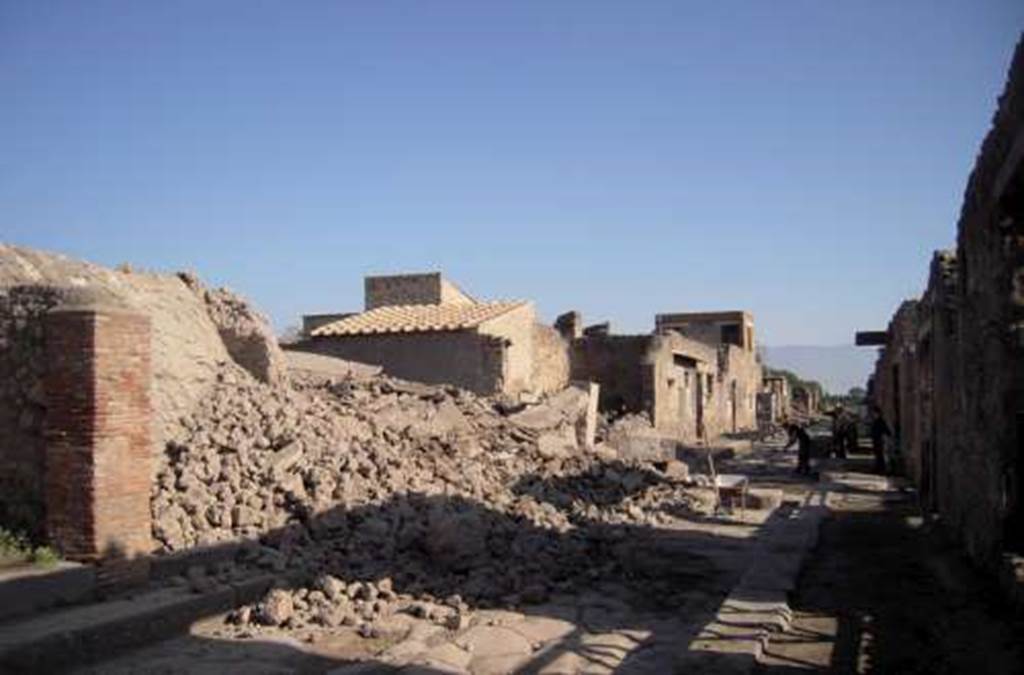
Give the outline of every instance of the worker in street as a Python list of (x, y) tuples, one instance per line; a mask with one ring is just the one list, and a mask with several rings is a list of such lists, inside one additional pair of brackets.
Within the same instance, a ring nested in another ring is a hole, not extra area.
[(784, 449), (787, 450), (795, 444), (798, 444), (798, 463), (796, 473), (804, 475), (810, 475), (810, 464), (811, 438), (803, 426), (795, 422), (790, 422), (785, 426), (789, 436), (787, 444)]
[(875, 461), (874, 466), (875, 473), (883, 474), (886, 472), (885, 451), (885, 441), (887, 436), (891, 437), (892, 433), (890, 428), (884, 419), (882, 412), (879, 406), (873, 405), (871, 409), (871, 414), (872, 420), (870, 430), (872, 441), (872, 447)]
[(859, 416), (852, 412), (848, 417), (848, 422), (843, 433), (843, 437), (845, 448), (844, 456), (851, 455), (858, 451), (859, 441), (859, 432), (858, 428), (859, 420)]
[[(832, 431), (830, 453), (840, 459), (845, 459), (850, 448), (851, 426), (853, 430), (853, 435), (856, 436), (855, 421), (851, 413), (840, 405), (825, 413), (832, 421), (831, 427)], [(853, 445), (857, 445), (855, 439)]]

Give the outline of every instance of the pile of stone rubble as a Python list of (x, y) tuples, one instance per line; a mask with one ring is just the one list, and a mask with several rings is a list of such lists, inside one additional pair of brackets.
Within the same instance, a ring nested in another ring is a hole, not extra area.
[[(414, 384), (382, 376), (347, 378), (294, 375), (291, 387), (265, 385), (234, 365), (223, 368), (213, 389), (168, 445), (152, 496), (155, 538), (167, 552), (237, 540), (246, 542), (236, 564), (240, 569), (278, 572), (291, 581), (258, 604), (235, 612), (235, 623), (290, 627), (352, 625), (371, 633), (377, 620), (400, 611), (456, 628), (470, 607), (542, 602), (552, 593), (574, 592), (598, 579), (635, 577), (626, 541), (685, 512), (710, 508), (708, 491), (691, 487), (684, 463), (623, 461), (604, 443), (586, 448), (587, 389), (571, 388), (533, 406), (478, 396), (458, 389)], [(199, 574), (191, 582), (199, 587), (209, 582)], [(243, 571), (221, 570), (221, 580)]]

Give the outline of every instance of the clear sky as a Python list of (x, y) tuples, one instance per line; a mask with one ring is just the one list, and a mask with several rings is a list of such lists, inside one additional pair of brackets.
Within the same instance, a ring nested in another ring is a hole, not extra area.
[(308, 2), (45, 2), (0, 0), (0, 239), (102, 262), (165, 270), (188, 268), (248, 296), (282, 328), (303, 313), (360, 309), (363, 274), (441, 269), (478, 298), (533, 298), (545, 319), (578, 308), (588, 322), (610, 319), (618, 331), (648, 332), (656, 312), (740, 308), (753, 310), (761, 339), (768, 344), (840, 344), (859, 328), (882, 328), (899, 301), (923, 288), (932, 249), (952, 245), (966, 178), (990, 122), (1024, 18), (1024, 3), (1017, 0), (738, 1)]

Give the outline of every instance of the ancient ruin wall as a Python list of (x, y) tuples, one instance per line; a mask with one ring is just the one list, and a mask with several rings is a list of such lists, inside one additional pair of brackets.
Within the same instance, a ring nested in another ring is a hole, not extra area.
[(432, 273), (380, 276), (369, 276), (364, 279), (364, 309), (368, 311), (382, 306), (405, 305), (437, 304), (442, 302), (442, 278), (439, 272)]
[(13, 529), (26, 532), (35, 538), (41, 537), (44, 513), (43, 478), (45, 453), (43, 426), (45, 421), (46, 399), (43, 384), (46, 370), (44, 317), (49, 310), (61, 302), (61, 295), (51, 287), (26, 285), (0, 289), (0, 522)]
[(352, 361), (382, 366), (385, 372), (395, 377), (432, 384), (452, 384), (478, 393), (489, 394), (505, 390), (504, 375), (505, 347), (502, 339), (478, 334), (470, 329), (462, 331), (319, 337), (293, 345), (292, 349), (336, 357)]
[(568, 384), (570, 376), (569, 349), (569, 343), (555, 328), (535, 322), (533, 329), (533, 355), (532, 388), (536, 391), (545, 393), (560, 391)]
[[(216, 324), (211, 318), (208, 305), (178, 276), (114, 270), (51, 253), (0, 244), (0, 519), (11, 527), (38, 531), (42, 508), (43, 423), (46, 411), (42, 383), (47, 369), (44, 318), (48, 311), (82, 288), (139, 312), (151, 320), (153, 428), (153, 453), (159, 453), (183, 416), (188, 415), (216, 378), (218, 365), (232, 360)], [(267, 353), (277, 349), (275, 343), (264, 346)]]
[(956, 255), (936, 256), (923, 301), (905, 303), (889, 325), (888, 340), (875, 368), (873, 396), (897, 434), (906, 469), (919, 485), (926, 503), (938, 507), (944, 518), (963, 539), (972, 558), (985, 564), (996, 564), (1002, 551), (1024, 549), (1021, 531), (1024, 498), (1020, 419), (1024, 408), (1024, 358), (1020, 334), (1024, 311), (1024, 270), (1019, 263), (1024, 257), (1024, 41), (1017, 46), (1007, 86), (966, 188), (959, 224)]
[(570, 349), (571, 379), (597, 382), (601, 384), (599, 399), (601, 410), (612, 412), (648, 412), (648, 403), (645, 397), (645, 372), (643, 367), (652, 337), (648, 335), (629, 336), (599, 336), (579, 338), (573, 341)]
[(208, 315), (217, 328), (225, 347), (233, 360), (260, 381), (269, 384), (284, 384), (287, 379), (287, 364), (267, 318), (258, 312), (243, 298), (225, 288), (209, 289), (193, 274), (180, 274), (182, 281), (205, 303)]
[(514, 393), (535, 389), (532, 383), (534, 356), (534, 326), (536, 322), (536, 314), (532, 304), (527, 303), (486, 322), (478, 327), (478, 332), (482, 335), (489, 336), (505, 341), (505, 363), (503, 392)]
[[(1024, 472), (1018, 417), (1024, 409), (1021, 321), (1024, 317), (1024, 299), (1020, 292), (1024, 254), (1024, 162), (1019, 155), (1024, 139), (1024, 40), (1017, 47), (1007, 87), (968, 184), (958, 228), (960, 311), (961, 383), (965, 405), (963, 413), (963, 468), (973, 464), (973, 472), (956, 478), (955, 492), (969, 549), (979, 559), (989, 559), (1008, 542), (1007, 515), (1024, 502), (1021, 485)], [(1018, 531), (1016, 545), (1023, 543)]]

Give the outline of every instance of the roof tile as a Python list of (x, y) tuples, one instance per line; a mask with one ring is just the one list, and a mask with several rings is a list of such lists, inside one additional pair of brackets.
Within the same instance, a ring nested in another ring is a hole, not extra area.
[(522, 301), (508, 302), (485, 302), (469, 304), (453, 303), (422, 305), (397, 305), (380, 307), (321, 326), (312, 332), (312, 336), (317, 337), (461, 330), (475, 327), (526, 304)]

